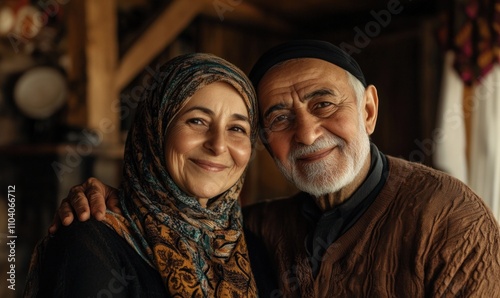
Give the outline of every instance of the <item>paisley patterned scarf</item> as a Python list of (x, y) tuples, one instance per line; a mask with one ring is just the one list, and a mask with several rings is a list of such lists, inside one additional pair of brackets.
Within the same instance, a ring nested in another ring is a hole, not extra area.
[(253, 88), (244, 74), (238, 68), (226, 61), (213, 55), (197, 53), (179, 56), (171, 60), (161, 67), (155, 77), (156, 85), (145, 92), (138, 108), (134, 123), (129, 133), (125, 148), (124, 174), (120, 192), (120, 200), (123, 216), (109, 212), (106, 216), (105, 222), (129, 242), (145, 261), (158, 270), (170, 294), (175, 297), (257, 297), (257, 292), (249, 261), (247, 248), (242, 230), (242, 217), (238, 199), (243, 183), (243, 177), (231, 188), (217, 197), (210, 200), (206, 208), (201, 207), (196, 198), (190, 196), (177, 187), (169, 175), (165, 166), (164, 141), (170, 122), (196, 91), (213, 82), (221, 81), (232, 85), (242, 96), (249, 112), (252, 129), (252, 145), (256, 135), (256, 101)]

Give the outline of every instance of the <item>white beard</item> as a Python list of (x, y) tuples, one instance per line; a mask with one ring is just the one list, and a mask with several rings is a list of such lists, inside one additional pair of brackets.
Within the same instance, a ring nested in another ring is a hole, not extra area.
[[(360, 119), (358, 119), (360, 124), (359, 131), (357, 138), (348, 146), (344, 140), (335, 135), (329, 133), (314, 142), (314, 144), (307, 146), (298, 145), (291, 149), (288, 158), (289, 168), (275, 158), (274, 159), (281, 173), (299, 189), (316, 197), (331, 193), (335, 193), (353, 181), (359, 173), (370, 153), (370, 143), (361, 114), (359, 112)], [(330, 155), (316, 162), (312, 162), (305, 165), (297, 161), (298, 157), (326, 148), (336, 147)], [(335, 159), (335, 151), (342, 156)]]

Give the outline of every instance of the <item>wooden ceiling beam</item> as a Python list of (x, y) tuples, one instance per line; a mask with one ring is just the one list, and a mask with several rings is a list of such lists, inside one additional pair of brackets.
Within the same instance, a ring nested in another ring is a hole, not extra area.
[(221, 22), (228, 21), (239, 24), (257, 26), (276, 31), (285, 33), (292, 30), (292, 26), (287, 22), (274, 15), (270, 14), (247, 1), (237, 0), (205, 0), (207, 3), (203, 12), (203, 15), (211, 17), (220, 20)]
[(118, 67), (116, 75), (116, 85), (117, 90), (121, 90), (140, 73), (144, 70), (147, 65), (171, 43), (191, 22), (200, 12), (205, 10), (208, 2), (205, 0), (174, 0), (145, 32), (141, 36), (125, 54)]
[(287, 32), (291, 30), (291, 26), (287, 23), (271, 15), (244, 1), (208, 0), (174, 0), (145, 32), (141, 36), (125, 54), (119, 64), (116, 76), (116, 86), (117, 90), (121, 90), (141, 72), (145, 69), (147, 65), (171, 43), (191, 22), (194, 18), (200, 14), (218, 19), (222, 22), (227, 21), (249, 25), (255, 25), (282, 32)]

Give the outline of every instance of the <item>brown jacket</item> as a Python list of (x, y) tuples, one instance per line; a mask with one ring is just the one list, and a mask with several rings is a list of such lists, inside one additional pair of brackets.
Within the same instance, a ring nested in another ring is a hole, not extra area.
[(370, 207), (354, 225), (328, 248), (322, 260), (318, 276), (314, 279), (311, 273), (310, 261), (304, 247), (306, 234), (311, 227), (301, 213), (301, 203), (307, 194), (301, 193), (290, 198), (259, 203), (244, 209), (245, 226), (262, 241), (270, 255), (272, 267), (276, 272), (279, 288), (273, 291), (273, 297), (490, 297), (500, 297), (500, 231), (498, 223), (480, 198), (461, 182), (443, 173), (422, 165), (388, 156), (389, 173), (386, 184)]

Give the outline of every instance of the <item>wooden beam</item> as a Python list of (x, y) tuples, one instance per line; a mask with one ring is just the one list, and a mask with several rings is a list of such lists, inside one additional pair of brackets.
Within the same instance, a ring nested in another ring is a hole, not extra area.
[(247, 1), (221, 0), (205, 0), (209, 5), (205, 6), (205, 10), (203, 11), (203, 15), (217, 19), (221, 22), (229, 21), (235, 23), (246, 25), (257, 26), (278, 32), (289, 33), (293, 28), (289, 23), (263, 11)]
[(120, 129), (120, 125), (119, 112), (116, 108), (116, 101), (119, 98), (117, 89), (115, 87), (115, 78), (118, 56), (117, 25), (117, 0), (85, 0), (85, 23), (87, 36), (85, 49), (87, 60), (87, 105), (88, 111), (87, 126), (99, 132), (103, 138), (103, 143), (114, 144), (119, 143)]
[(204, 0), (174, 0), (138, 40), (134, 44), (125, 54), (118, 68), (116, 76), (116, 85), (117, 90), (121, 90), (133, 79), (159, 54), (182, 32), (200, 12), (204, 10), (208, 2)]
[(67, 33), (67, 44), (69, 60), (69, 64), (67, 70), (67, 74), (69, 85), (68, 102), (65, 117), (65, 123), (78, 127), (86, 127), (87, 123), (86, 84), (86, 63), (85, 42), (86, 38), (85, 17), (85, 0), (74, 0), (67, 3), (64, 14)]

